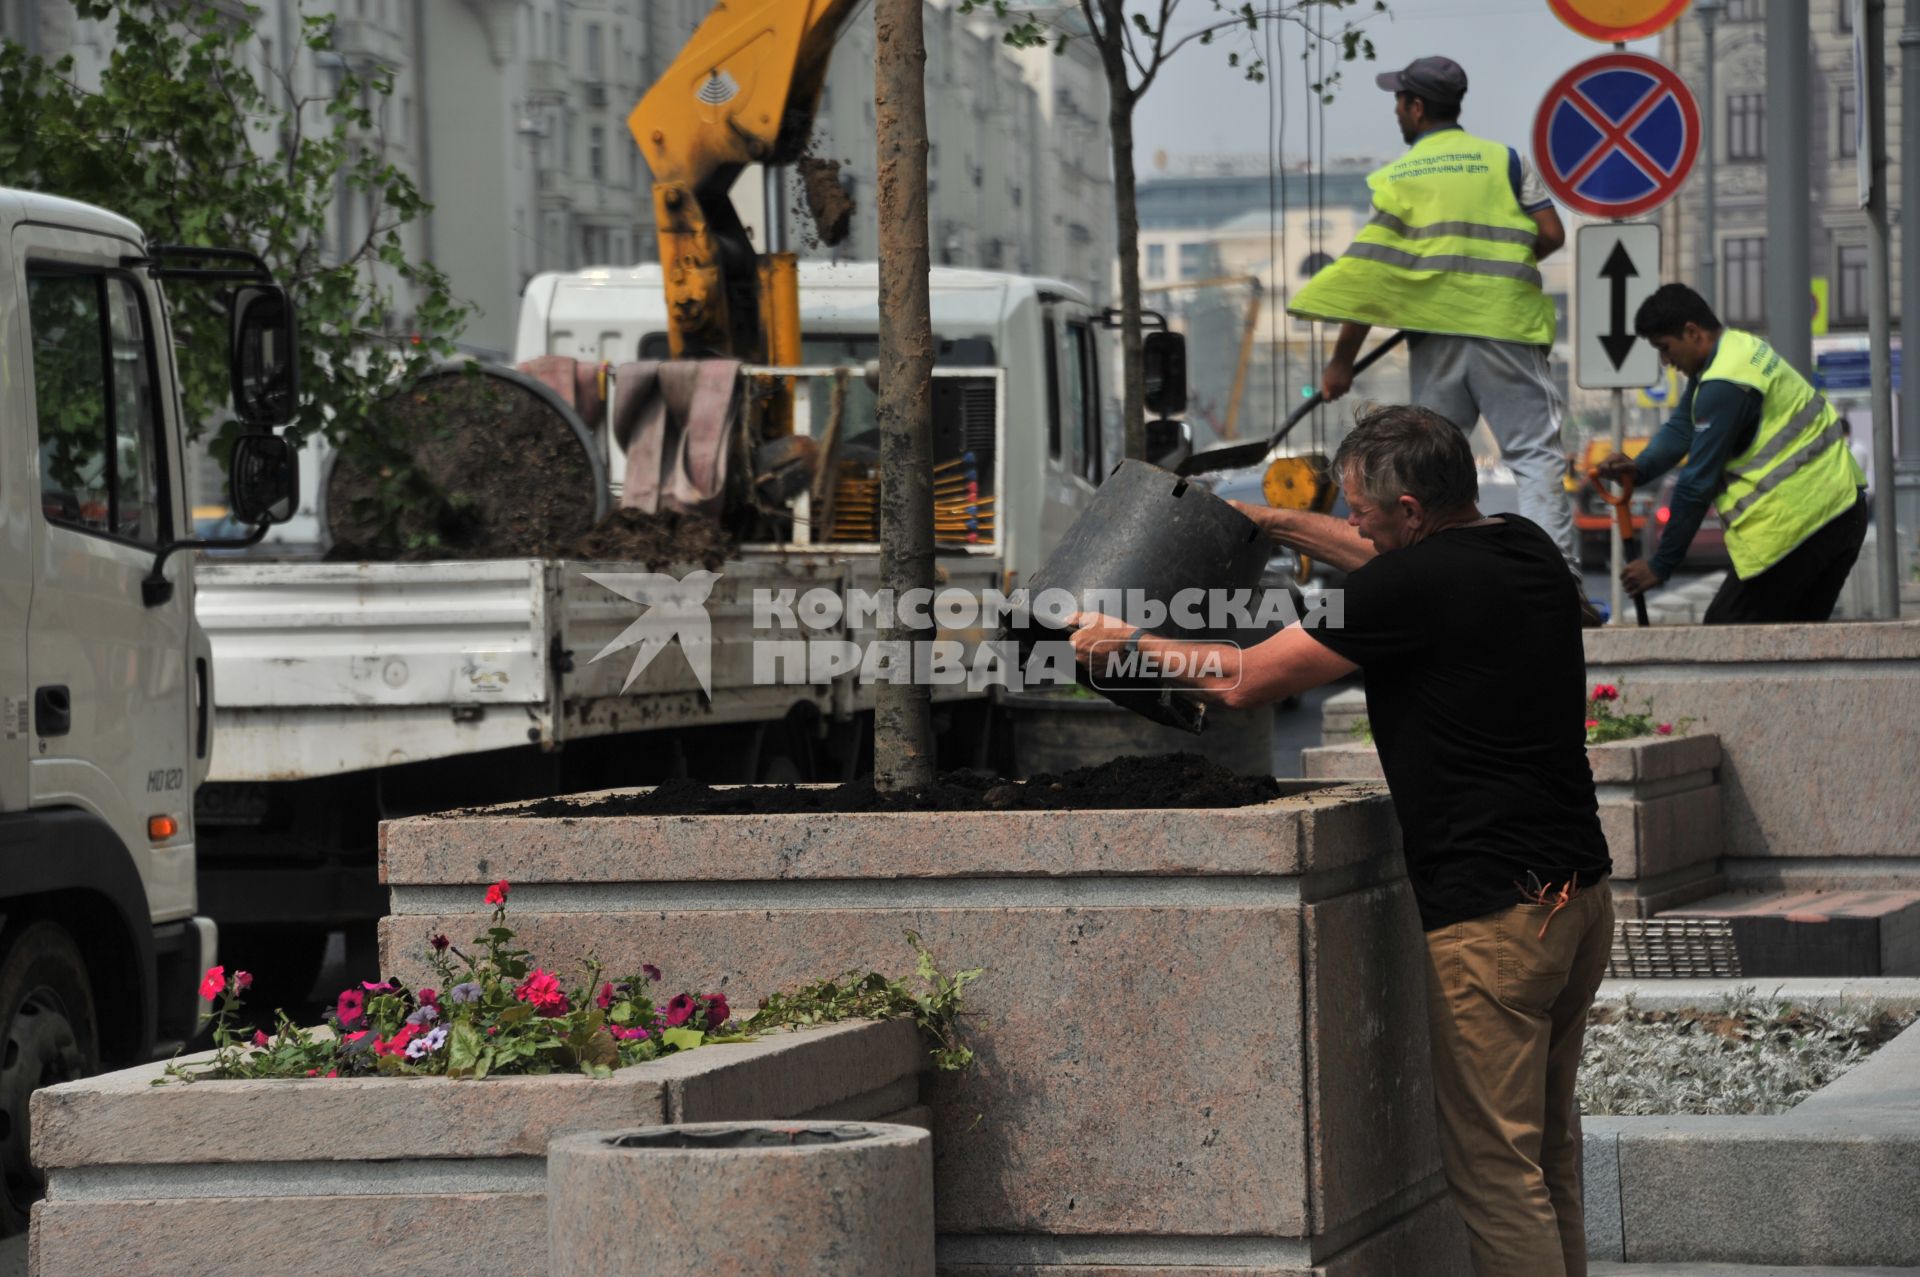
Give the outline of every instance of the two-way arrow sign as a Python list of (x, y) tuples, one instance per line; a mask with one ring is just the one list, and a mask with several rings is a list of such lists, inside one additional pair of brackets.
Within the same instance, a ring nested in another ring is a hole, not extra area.
[(1643, 388), (1658, 379), (1658, 352), (1634, 335), (1633, 318), (1641, 302), (1657, 287), (1660, 270), (1660, 228), (1654, 223), (1611, 223), (1581, 227), (1576, 244), (1575, 383), (1586, 389)]

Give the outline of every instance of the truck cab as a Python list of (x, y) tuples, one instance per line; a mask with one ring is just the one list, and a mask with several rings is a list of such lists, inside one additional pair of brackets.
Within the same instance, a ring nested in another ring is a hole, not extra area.
[(193, 609), (192, 548), (178, 388), (169, 321), (146, 238), (132, 222), (104, 210), (50, 196), (0, 189), (0, 625), (0, 1091), (0, 1233), (20, 1231), (40, 1182), (29, 1156), (27, 1098), (36, 1087), (177, 1050), (197, 1028), (196, 976), (215, 959), (216, 929), (196, 913), (194, 795), (211, 759), (211, 652)]

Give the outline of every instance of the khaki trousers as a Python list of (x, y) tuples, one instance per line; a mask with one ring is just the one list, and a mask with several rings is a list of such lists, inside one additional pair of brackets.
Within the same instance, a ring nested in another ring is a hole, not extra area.
[(1557, 913), (1551, 904), (1528, 904), (1428, 932), (1429, 1025), (1443, 1164), (1454, 1200), (1468, 1228), (1477, 1277), (1586, 1277), (1588, 1269), (1581, 1192), (1582, 1152), (1574, 1086), (1588, 1011), (1606, 966), (1615, 925), (1609, 885), (1604, 880), (1575, 894)]

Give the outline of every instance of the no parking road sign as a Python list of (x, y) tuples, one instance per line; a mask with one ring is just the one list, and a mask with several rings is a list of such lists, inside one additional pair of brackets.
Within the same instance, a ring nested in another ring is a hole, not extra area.
[(1536, 116), (1533, 139), (1534, 160), (1543, 180), (1559, 200), (1580, 213), (1602, 218), (1631, 218), (1671, 199), (1687, 177), (1700, 146), (1700, 116), (1692, 93), (1676, 73), (1652, 58), (1632, 53), (1612, 53), (1584, 61), (1562, 76), (1547, 93)]

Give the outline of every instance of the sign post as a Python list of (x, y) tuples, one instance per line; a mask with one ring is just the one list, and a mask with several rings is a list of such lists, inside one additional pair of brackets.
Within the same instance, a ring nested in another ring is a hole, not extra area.
[[(1542, 179), (1558, 200), (1589, 217), (1611, 219), (1613, 225), (1582, 228), (1576, 248), (1578, 332), (1575, 379), (1581, 387), (1610, 389), (1614, 452), (1624, 450), (1625, 389), (1646, 387), (1658, 378), (1658, 355), (1635, 339), (1630, 316), (1658, 281), (1659, 235), (1657, 224), (1619, 224), (1660, 206), (1679, 192), (1701, 147), (1701, 116), (1690, 89), (1675, 72), (1650, 57), (1618, 50), (1577, 64), (1550, 87), (1535, 117), (1533, 155)], [(1623, 40), (1652, 33), (1673, 21), (1685, 6), (1646, 0), (1549, 0), (1556, 13), (1582, 33), (1603, 40)], [(1622, 615), (1623, 544), (1617, 528), (1612, 539), (1611, 621)]]

